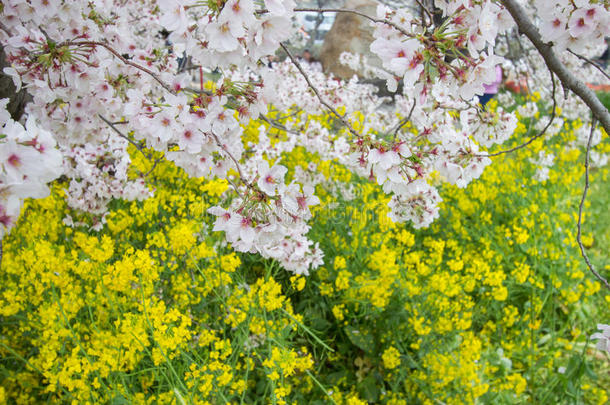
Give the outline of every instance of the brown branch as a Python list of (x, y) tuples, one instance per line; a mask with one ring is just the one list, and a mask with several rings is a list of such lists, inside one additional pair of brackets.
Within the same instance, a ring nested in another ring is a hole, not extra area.
[(556, 74), (564, 87), (569, 89), (577, 95), (591, 110), (594, 115), (600, 122), (605, 129), (606, 133), (610, 134), (610, 114), (594, 93), (580, 80), (575, 77), (565, 66), (554, 53), (552, 46), (543, 42), (538, 30), (530, 20), (524, 9), (518, 4), (517, 0), (500, 0), (509, 12), (516, 23), (520, 32), (526, 35), (538, 51), (543, 58), (548, 68)]
[(589, 186), (589, 155), (594, 131), (596, 124), (596, 119), (593, 117), (591, 124), (591, 129), (587, 143), (585, 159), (585, 184), (581, 201), (579, 207), (577, 229), (577, 241), (580, 248), (581, 254), (585, 261), (589, 269), (594, 275), (604, 286), (610, 290), (610, 285), (606, 279), (599, 274), (591, 263), (587, 255), (581, 239), (582, 216), (583, 208)]
[(345, 117), (337, 112), (336, 109), (329, 104), (323, 99), (318, 90), (312, 83), (308, 76), (300, 64), (284, 44), (280, 42), (280, 45), (284, 50), (293, 63), (297, 68), (306, 81), (308, 85), (312, 90), (320, 102), (322, 104), (338, 118), (343, 124), (352, 134), (358, 138), (362, 137), (349, 123), (345, 118)]
[[(139, 150), (142, 154), (148, 161), (152, 161), (152, 155), (147, 155), (141, 145), (137, 144), (130, 138), (122, 133), (115, 125), (120, 124), (128, 124), (130, 121), (111, 122), (106, 118), (100, 114), (98, 114), (99, 118), (101, 119), (115, 131), (118, 135), (126, 140)], [(156, 158), (153, 163), (151, 168), (145, 173), (140, 172), (142, 177), (146, 177), (155, 169), (158, 164), (164, 157)]]
[(416, 2), (423, 10), (428, 17), (430, 21), (429, 25), (433, 24), (433, 17), (431, 13), (427, 8), (421, 1), (422, 0), (415, 0)]
[[(292, 113), (287, 114), (285, 115), (279, 116), (275, 118), (275, 121), (279, 121), (282, 120), (287, 119), (303, 112), (303, 110), (299, 108), (299, 109)], [(276, 111), (280, 112), (277, 110), (276, 110)]]
[(5, 26), (5, 25), (1, 20), (0, 22), (0, 29), (6, 32), (9, 36), (13, 36), (13, 34), (9, 28)]

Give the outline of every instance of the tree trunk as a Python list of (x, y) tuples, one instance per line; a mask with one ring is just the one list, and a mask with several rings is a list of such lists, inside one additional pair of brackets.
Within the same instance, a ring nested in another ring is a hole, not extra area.
[(6, 59), (3, 47), (0, 47), (0, 99), (7, 98), (11, 99), (6, 107), (12, 117), (16, 122), (20, 119), (24, 112), (26, 104), (32, 100), (32, 98), (24, 88), (17, 92), (11, 77), (8, 75), (4, 74), (3, 69), (11, 66)]

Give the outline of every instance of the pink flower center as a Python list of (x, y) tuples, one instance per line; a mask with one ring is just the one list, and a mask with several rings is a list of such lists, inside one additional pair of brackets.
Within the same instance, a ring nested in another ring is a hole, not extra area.
[(8, 163), (12, 166), (14, 167), (18, 167), (22, 164), (21, 160), (18, 155), (14, 154), (11, 154), (8, 159)]
[(416, 55), (415, 55), (411, 61), (410, 60), (409, 67), (410, 69), (414, 69), (423, 59), (422, 55), (418, 54)]
[(297, 202), (300, 209), (305, 210), (307, 207), (307, 198), (304, 196), (301, 196), (297, 197)]
[(10, 216), (6, 215), (3, 210), (0, 210), (0, 223), (6, 227), (9, 227), (11, 223), (11, 219)]

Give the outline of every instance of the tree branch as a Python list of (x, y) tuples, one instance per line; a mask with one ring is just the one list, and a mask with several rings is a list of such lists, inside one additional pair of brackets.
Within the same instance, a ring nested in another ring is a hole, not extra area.
[(552, 96), (553, 104), (551, 114), (549, 121), (541, 131), (522, 144), (512, 148), (485, 155), (478, 155), (484, 157), (492, 157), (512, 152), (523, 148), (527, 146), (545, 134), (548, 129), (552, 124), (556, 116), (556, 109), (557, 105), (556, 98), (556, 86), (553, 72), (550, 70), (552, 85)]
[(610, 75), (607, 74), (601, 66), (588, 58), (582, 55), (576, 53), (569, 49), (567, 49), (570, 53), (580, 59), (589, 64), (590, 64), (600, 71), (606, 78), (610, 80)]
[(417, 100), (418, 99), (414, 98), (412, 107), (411, 107), (407, 117), (400, 121), (397, 125), (392, 132), (393, 132), (393, 135), (395, 141), (399, 130), (410, 120), (414, 110), (416, 106), (416, 102)]
[(554, 53), (552, 46), (543, 42), (538, 30), (530, 20), (525, 11), (518, 3), (517, 0), (500, 0), (512, 16), (518, 27), (520, 32), (526, 35), (544, 59), (547, 67), (557, 75), (564, 87), (569, 89), (573, 92), (590, 108), (594, 115), (600, 122), (605, 129), (606, 133), (610, 134), (610, 114), (594, 93), (581, 81), (574, 76), (565, 66)]
[[(238, 161), (228, 149), (213, 132), (208, 133), (213, 137), (217, 144), (222, 150), (233, 162), (239, 174), (240, 180), (244, 184), (249, 188), (253, 188), (253, 185), (247, 181), (245, 176)], [(226, 179), (233, 187), (235, 189), (236, 193), (240, 194), (239, 189), (231, 180), (227, 175)]]
[[(415, 0), (416, 2), (425, 13), (428, 17), (430, 21), (428, 22), (430, 23), (425, 25), (432, 25), (433, 23), (433, 18), (432, 14), (427, 8), (421, 1), (422, 0)], [(422, 19), (423, 21), (423, 18)]]
[(297, 135), (300, 135), (300, 133), (296, 131), (290, 129), (276, 122), (276, 121), (269, 118), (262, 114), (260, 114), (258, 118), (265, 122), (272, 127), (280, 130), (283, 131)]
[(186, 87), (182, 89), (185, 91), (191, 92), (191, 93), (200, 95), (203, 94), (208, 96), (212, 96), (213, 94), (213, 92), (206, 90), (196, 89), (192, 87)]
[(176, 92), (155, 73), (149, 69), (127, 59), (109, 45), (102, 42), (96, 41), (66, 41), (58, 46), (88, 46), (94, 48), (98, 46), (102, 47), (106, 49), (125, 64), (129, 65), (146, 73), (159, 83), (162, 87), (172, 94), (176, 94)]
[(143, 150), (142, 146), (133, 141), (133, 140), (126, 135), (124, 135), (115, 125), (118, 123), (114, 123), (109, 120), (100, 114), (98, 114), (98, 117), (106, 123), (110, 128), (114, 130), (114, 132), (122, 138), (126, 140), (139, 150), (148, 160), (149, 158)]
[[(326, 12), (345, 13), (349, 13), (354, 14), (369, 20), (372, 22), (377, 23), (385, 24), (390, 26), (402, 33), (404, 35), (413, 38), (417, 35), (408, 32), (401, 27), (394, 23), (388, 20), (375, 18), (363, 13), (356, 10), (345, 9), (335, 8), (295, 8), (294, 11), (297, 12), (315, 12), (322, 13)], [(266, 13), (268, 10), (260, 10), (259, 13)]]
[(581, 239), (582, 216), (583, 208), (589, 186), (589, 156), (594, 130), (595, 130), (596, 122), (595, 118), (593, 118), (591, 124), (591, 129), (586, 149), (585, 162), (585, 184), (581, 201), (579, 207), (577, 229), (577, 241), (580, 248), (581, 254), (585, 261), (589, 269), (594, 275), (604, 286), (610, 290), (610, 285), (607, 280), (602, 277), (595, 269), (591, 263), (587, 255)]
[(284, 44), (280, 42), (280, 45), (297, 68), (306, 81), (308, 85), (312, 90), (320, 102), (339, 119), (352, 134), (358, 138), (362, 137), (349, 123), (344, 116), (338, 113), (338, 111), (324, 100), (317, 89), (312, 83), (308, 76), (300, 64)]
[(122, 124), (127, 124), (130, 122), (128, 121), (112, 122), (100, 114), (97, 115), (102, 120), (121, 137), (123, 138), (133, 145), (148, 161), (153, 162), (152, 167), (145, 173), (140, 172), (142, 175), (142, 177), (147, 177), (156, 167), (159, 162), (164, 158), (163, 156), (159, 158), (152, 161), (152, 153), (150, 156), (145, 153), (143, 147), (121, 132), (115, 125)]

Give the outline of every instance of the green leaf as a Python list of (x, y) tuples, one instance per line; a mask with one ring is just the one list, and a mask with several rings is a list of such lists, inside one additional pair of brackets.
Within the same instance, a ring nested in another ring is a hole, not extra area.
[(344, 370), (336, 372), (334, 372), (329, 374), (326, 378), (327, 382), (332, 385), (339, 385), (342, 379), (349, 381), (348, 377), (349, 375), (348, 371)]
[(351, 326), (346, 326), (344, 330), (349, 339), (353, 344), (361, 349), (368, 354), (373, 354), (375, 347), (375, 343), (374, 338), (370, 335), (362, 332), (358, 329)]
[(325, 319), (321, 317), (316, 317), (311, 320), (310, 324), (311, 328), (317, 331), (325, 331), (329, 329), (331, 325), (332, 324)]
[(357, 387), (359, 392), (361, 396), (369, 402), (373, 402), (374, 403), (378, 402), (380, 391), (378, 387), (377, 388), (377, 383), (375, 377), (371, 374), (364, 379), (359, 383)]

